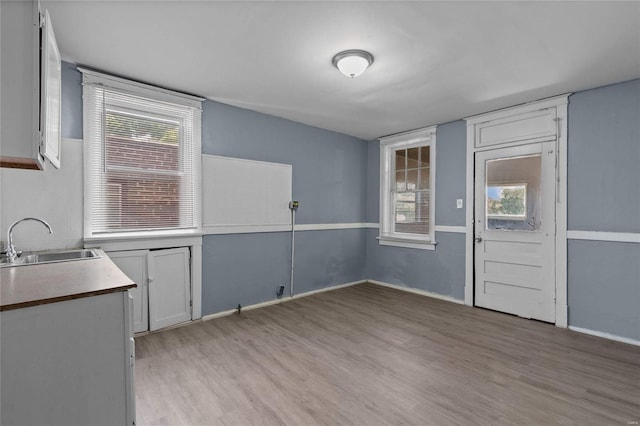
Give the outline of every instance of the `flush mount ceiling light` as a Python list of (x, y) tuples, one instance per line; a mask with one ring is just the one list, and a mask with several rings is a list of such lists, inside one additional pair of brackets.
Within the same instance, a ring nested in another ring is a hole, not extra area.
[(373, 63), (374, 59), (370, 53), (362, 50), (345, 50), (335, 55), (332, 60), (333, 65), (340, 70), (341, 73), (350, 78), (355, 78), (361, 74)]

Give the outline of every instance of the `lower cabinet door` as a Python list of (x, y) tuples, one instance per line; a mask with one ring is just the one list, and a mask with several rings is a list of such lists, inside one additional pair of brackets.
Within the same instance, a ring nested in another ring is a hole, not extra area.
[(127, 395), (126, 401), (127, 407), (127, 426), (135, 426), (136, 422), (135, 395), (135, 340), (133, 336), (134, 331), (132, 321), (134, 310), (134, 300), (131, 293), (127, 292), (125, 305), (127, 306), (128, 315), (125, 315), (126, 331), (127, 329), (125, 345), (126, 357), (129, 361), (125, 370), (125, 375)]
[(137, 287), (128, 291), (133, 298), (133, 324), (134, 332), (149, 331), (148, 312), (147, 258), (149, 250), (134, 250), (128, 251), (108, 252), (107, 254), (116, 265), (132, 280), (137, 284)]
[(148, 262), (149, 284), (149, 330), (154, 330), (191, 320), (190, 255), (189, 248), (184, 247), (175, 249), (153, 250), (149, 251), (147, 257)]
[(0, 394), (0, 425), (133, 425), (135, 420), (131, 403), (134, 392), (133, 376), (131, 375), (128, 342), (130, 331), (127, 324), (129, 315), (126, 292), (116, 292), (0, 312), (0, 333), (2, 337), (2, 347), (0, 383), (2, 390)]

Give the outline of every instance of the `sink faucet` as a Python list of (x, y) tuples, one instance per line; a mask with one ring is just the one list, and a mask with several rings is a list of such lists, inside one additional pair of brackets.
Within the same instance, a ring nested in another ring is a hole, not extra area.
[(42, 223), (48, 230), (51, 235), (53, 232), (51, 226), (45, 221), (41, 219), (31, 217), (27, 217), (16, 221), (9, 226), (7, 234), (7, 241), (6, 250), (5, 254), (9, 263), (14, 263), (18, 255), (15, 249), (13, 242), (13, 228), (18, 224), (24, 221), (36, 221)]

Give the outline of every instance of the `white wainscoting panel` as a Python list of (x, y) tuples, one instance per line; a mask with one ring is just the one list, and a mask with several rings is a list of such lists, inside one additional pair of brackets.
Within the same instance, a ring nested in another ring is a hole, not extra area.
[(202, 192), (203, 226), (207, 233), (217, 228), (233, 228), (287, 225), (291, 224), (291, 213), (288, 206), (292, 196), (292, 165), (273, 163), (209, 155), (202, 155)]

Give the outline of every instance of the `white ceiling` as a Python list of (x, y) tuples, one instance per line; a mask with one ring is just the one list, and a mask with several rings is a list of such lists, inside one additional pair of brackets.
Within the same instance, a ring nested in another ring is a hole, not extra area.
[[(311, 2), (115, 1), (41, 1), (50, 11), (60, 49), (66, 60), (114, 74), (210, 98), (214, 100), (367, 139), (452, 120), (553, 95), (595, 87), (640, 77), (640, 2)], [(355, 80), (344, 77), (331, 64), (332, 55), (344, 49), (366, 49), (376, 58), (370, 69)]]

